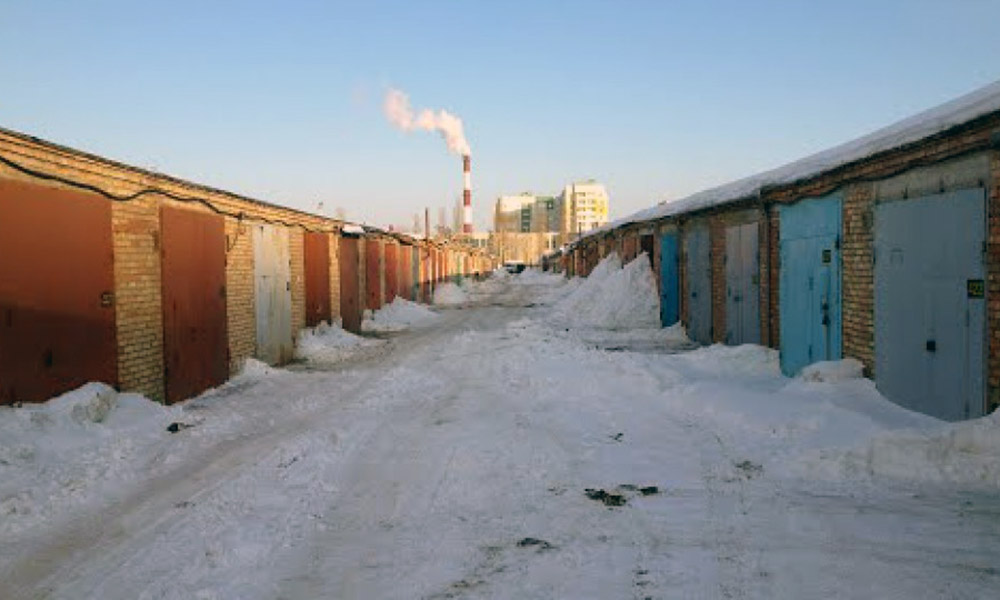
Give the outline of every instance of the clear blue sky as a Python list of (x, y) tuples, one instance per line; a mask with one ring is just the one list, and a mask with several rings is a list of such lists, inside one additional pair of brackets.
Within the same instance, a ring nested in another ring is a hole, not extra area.
[(292, 2), (0, 0), (0, 125), (144, 167), (301, 209), (344, 207), (349, 218), (376, 224), (408, 224), (424, 206), (451, 206), (461, 193), (461, 164), (432, 133), (401, 134), (390, 127), (381, 113), (382, 95), (390, 85), (408, 92), (414, 105), (448, 109), (462, 117), (473, 152), (473, 198), (477, 227), (488, 226), (494, 199), (503, 192), (555, 193), (569, 180), (594, 177), (608, 185), (614, 217), (778, 165), (847, 140), (1000, 79), (1000, 2), (993, 0), (647, 2), (511, 1)]

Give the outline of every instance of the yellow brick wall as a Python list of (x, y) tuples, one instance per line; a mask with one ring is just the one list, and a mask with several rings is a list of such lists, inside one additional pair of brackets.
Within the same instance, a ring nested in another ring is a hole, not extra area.
[(122, 390), (136, 391), (158, 401), (163, 401), (165, 394), (163, 363), (163, 343), (161, 280), (159, 204), (156, 199), (149, 197), (132, 203), (112, 203), (112, 223), (114, 255), (115, 305), (117, 334), (119, 386)]
[(238, 373), (246, 359), (254, 356), (256, 347), (256, 322), (253, 239), (251, 225), (232, 218), (226, 218), (226, 242), (227, 246), (226, 269), (228, 339), (230, 358), (230, 373)]
[(289, 228), (289, 252), (291, 264), (290, 272), (291, 276), (291, 321), (293, 337), (297, 337), (297, 333), (306, 326), (305, 272), (304, 259), (304, 231), (300, 228)]

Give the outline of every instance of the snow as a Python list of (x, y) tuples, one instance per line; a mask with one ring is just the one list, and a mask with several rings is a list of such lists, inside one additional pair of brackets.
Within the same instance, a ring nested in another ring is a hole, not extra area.
[[(625, 275), (612, 262), (578, 282), (527, 272), (463, 285), (470, 302), (380, 343), (378, 353), (328, 369), (296, 364), (294, 371), (247, 362), (243, 375), (188, 402), (168, 407), (94, 383), (42, 405), (0, 408), (0, 597), (7, 598), (437, 598), (828, 598), (993, 597), (999, 585), (1000, 416), (953, 424), (911, 412), (887, 401), (851, 364), (819, 365), (814, 376), (782, 377), (777, 352), (757, 346), (691, 348), (682, 328), (604, 328), (582, 321), (567, 327), (558, 305), (586, 286)], [(336, 350), (351, 339), (332, 326), (310, 333)], [(632, 291), (645, 285), (637, 265)]]
[(755, 196), (766, 187), (793, 183), (805, 180), (847, 164), (862, 160), (882, 152), (907, 145), (1000, 110), (1000, 80), (953, 100), (902, 120), (867, 135), (771, 170), (757, 174), (680, 199), (645, 209), (591, 231), (584, 238), (605, 233), (627, 224), (651, 221), (711, 207)]
[[(356, 355), (359, 349), (380, 344), (380, 341), (362, 337), (346, 331), (337, 323), (330, 325), (324, 322), (315, 328), (302, 330), (299, 335), (296, 346), (296, 358), (312, 363), (336, 363)], [(380, 313), (383, 322), (393, 316)], [(394, 309), (397, 313), (404, 312), (398, 308)]]
[(415, 326), (427, 325), (435, 320), (438, 315), (421, 304), (404, 299), (397, 296), (393, 301), (373, 313), (366, 310), (361, 328), (363, 332), (382, 333), (400, 332)]
[(627, 329), (660, 328), (658, 292), (648, 256), (644, 253), (623, 267), (617, 255), (613, 253), (600, 262), (582, 283), (556, 304), (555, 310), (561, 321), (572, 326), (611, 329)]
[(863, 377), (863, 365), (859, 360), (851, 358), (834, 361), (820, 361), (807, 366), (802, 369), (800, 376), (803, 380), (819, 382), (835, 382), (853, 379), (858, 379)]
[(455, 306), (463, 304), (468, 301), (467, 295), (460, 286), (450, 282), (445, 282), (440, 284), (435, 288), (433, 296), (433, 303), (438, 306)]

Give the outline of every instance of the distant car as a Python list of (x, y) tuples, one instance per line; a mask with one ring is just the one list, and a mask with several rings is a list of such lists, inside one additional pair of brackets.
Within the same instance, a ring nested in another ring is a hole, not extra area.
[(522, 272), (526, 269), (526, 265), (522, 262), (516, 261), (509, 261), (503, 265), (506, 271), (511, 274), (518, 274)]

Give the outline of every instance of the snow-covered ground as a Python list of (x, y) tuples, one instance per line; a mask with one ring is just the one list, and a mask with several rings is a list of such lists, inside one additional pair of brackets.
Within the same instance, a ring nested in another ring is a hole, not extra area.
[[(850, 362), (820, 365), (796, 380), (780, 376), (776, 352), (755, 346), (693, 348), (680, 328), (655, 329), (641, 296), (647, 284), (641, 270), (607, 266), (582, 282), (530, 271), (461, 285), (461, 306), (441, 305), (431, 320), (369, 346), (333, 327), (305, 334), (304, 362), (291, 371), (250, 363), (244, 374), (195, 400), (167, 408), (93, 384), (45, 405), (0, 409), (0, 598), (980, 598), (996, 597), (1000, 578), (1000, 418), (948, 425), (888, 403)], [(628, 281), (640, 298), (627, 313), (609, 314), (590, 304), (591, 320), (578, 320), (569, 306), (587, 296), (599, 302), (610, 277)]]

